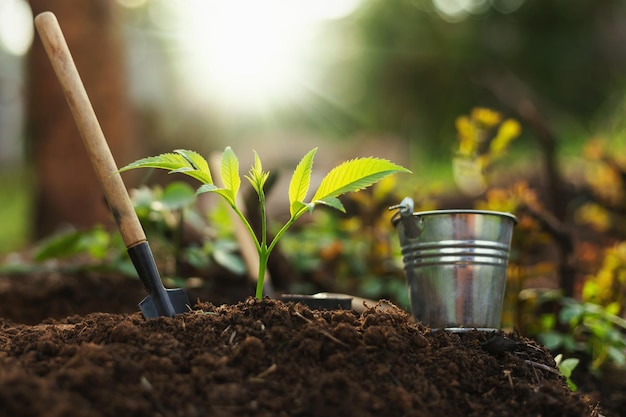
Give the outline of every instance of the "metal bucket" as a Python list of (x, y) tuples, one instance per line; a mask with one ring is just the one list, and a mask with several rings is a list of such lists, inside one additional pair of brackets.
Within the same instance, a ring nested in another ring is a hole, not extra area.
[(413, 201), (406, 198), (401, 205), (391, 207), (400, 209), (392, 220), (400, 240), (412, 312), (414, 318), (435, 329), (443, 328), (455, 331), (476, 329), (483, 330), (494, 330), (500, 327), (502, 307), (505, 290), (507, 267), (513, 228), (516, 223), (515, 216), (503, 212), (472, 210), (439, 210), (413, 213)]

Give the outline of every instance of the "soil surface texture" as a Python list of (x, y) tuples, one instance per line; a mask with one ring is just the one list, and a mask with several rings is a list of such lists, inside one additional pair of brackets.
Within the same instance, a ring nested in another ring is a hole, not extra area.
[(91, 313), (31, 325), (0, 318), (0, 416), (75, 416), (86, 417), (113, 416), (224, 416), (482, 416), (595, 416), (602, 412), (592, 401), (569, 390), (547, 349), (515, 333), (470, 331), (464, 334), (430, 330), (399, 309), (373, 306), (361, 313), (339, 310), (332, 311), (312, 310), (303, 305), (251, 298), (236, 304), (218, 306), (199, 302), (191, 312), (173, 318), (143, 319), (140, 313)]

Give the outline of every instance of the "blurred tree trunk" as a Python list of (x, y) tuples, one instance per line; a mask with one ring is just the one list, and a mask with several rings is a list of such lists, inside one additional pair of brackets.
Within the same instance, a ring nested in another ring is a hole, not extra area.
[[(36, 184), (33, 233), (35, 238), (41, 238), (66, 225), (83, 228), (101, 224), (111, 227), (114, 223), (101, 189), (59, 84), (39, 39), (37, 35), (31, 51), (28, 73), (30, 92), (28, 114), (31, 151), (35, 169)], [(125, 86), (125, 70), (121, 40), (115, 26), (115, 2), (107, 0), (30, 0), (34, 16), (44, 11), (51, 11), (56, 14), (86, 89), (115, 159), (125, 163), (136, 156), (131, 113)]]

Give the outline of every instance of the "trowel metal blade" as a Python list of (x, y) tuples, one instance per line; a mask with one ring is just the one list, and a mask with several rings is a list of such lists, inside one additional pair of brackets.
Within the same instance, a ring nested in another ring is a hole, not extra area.
[[(181, 314), (189, 311), (190, 307), (190, 302), (187, 293), (181, 287), (176, 289), (166, 289), (166, 293), (168, 296), (176, 314)], [(158, 312), (152, 296), (148, 295), (139, 303), (139, 307), (141, 310), (144, 318), (156, 318), (161, 316)]]

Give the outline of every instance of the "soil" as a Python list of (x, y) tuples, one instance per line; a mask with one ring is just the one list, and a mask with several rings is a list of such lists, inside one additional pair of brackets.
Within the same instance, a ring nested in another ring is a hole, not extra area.
[[(196, 302), (191, 312), (173, 318), (143, 319), (134, 306), (145, 294), (135, 281), (121, 282), (94, 274), (73, 278), (42, 275), (34, 286), (30, 278), (0, 277), (0, 395), (0, 416), (375, 416), (617, 416), (590, 397), (570, 391), (546, 348), (518, 334), (503, 332), (479, 332), (455, 333), (431, 330), (400, 309), (371, 306), (363, 312), (311, 310), (300, 304), (249, 298), (236, 303), (217, 306), (207, 302)], [(41, 309), (47, 317), (40, 319), (34, 312)], [(25, 307), (23, 319), (17, 316), (20, 306)], [(47, 298), (43, 296), (46, 281), (50, 286)], [(88, 294), (101, 301), (90, 304)], [(119, 300), (123, 311), (113, 311)]]

